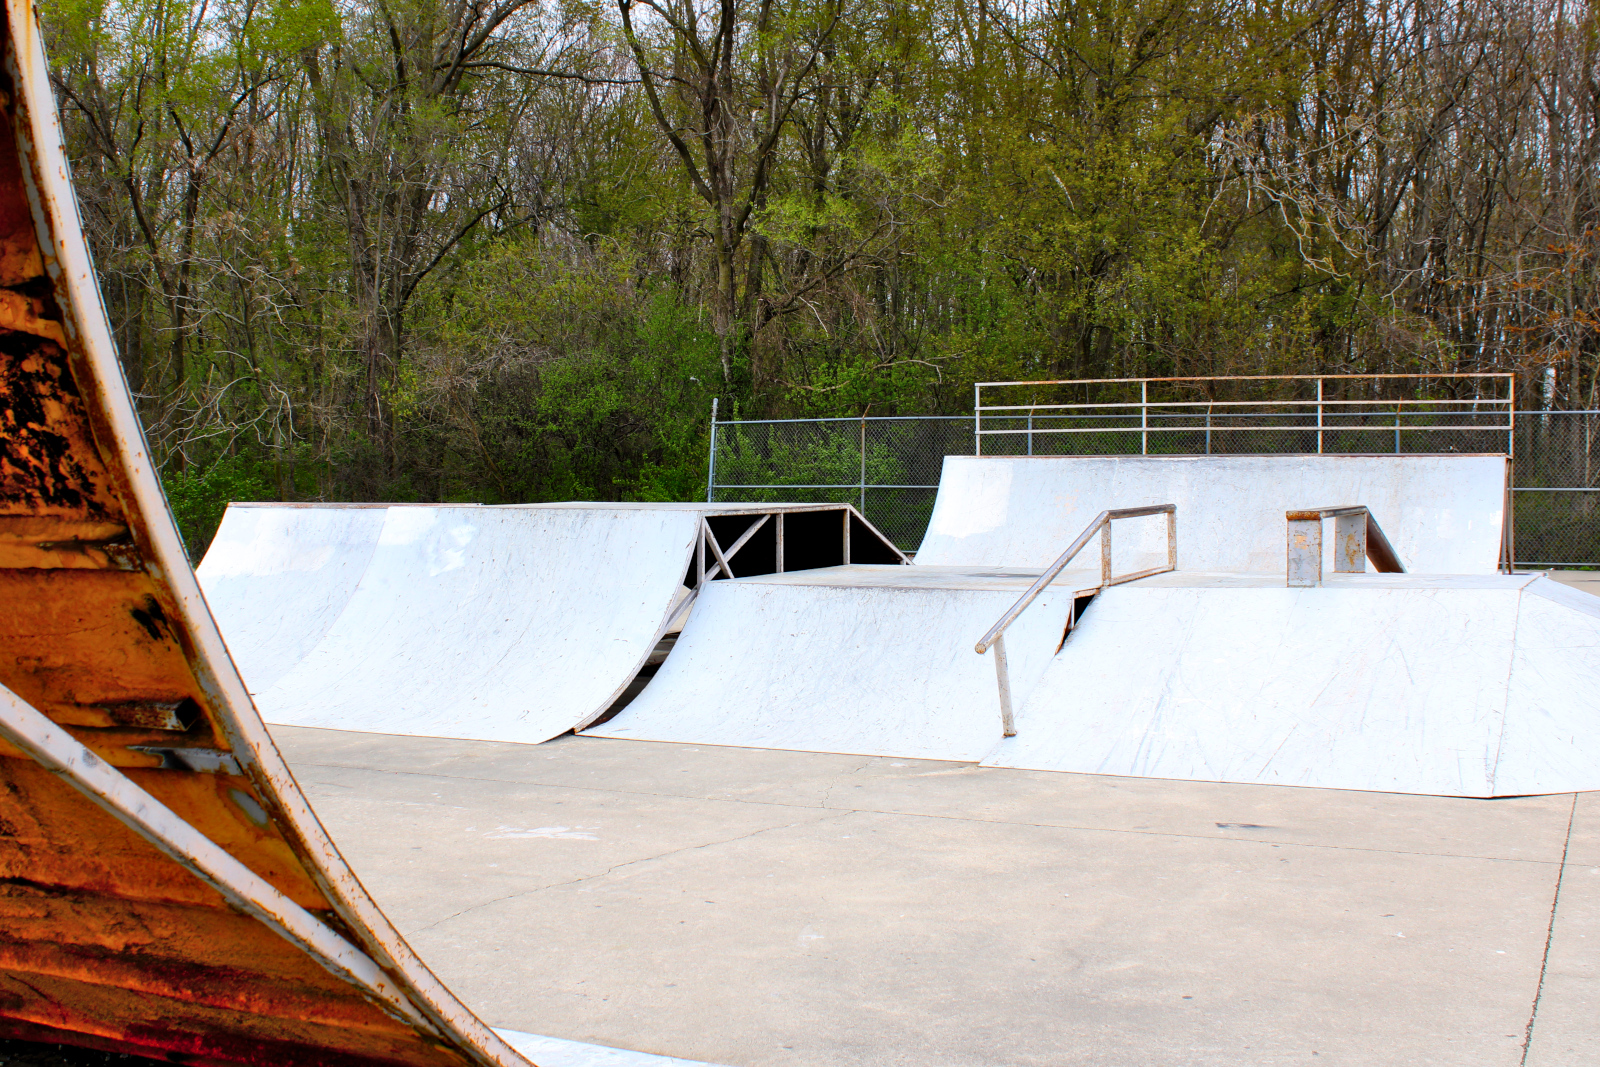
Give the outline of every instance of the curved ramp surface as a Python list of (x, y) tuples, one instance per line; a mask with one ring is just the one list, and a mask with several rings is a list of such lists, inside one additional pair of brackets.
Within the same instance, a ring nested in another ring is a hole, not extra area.
[(469, 739), (538, 743), (570, 730), (607, 707), (639, 671), (656, 643), (690, 565), (701, 519), (689, 509), (414, 507), (389, 507), (366, 570), (342, 611), (320, 640), (295, 666), (253, 694), (263, 716), (272, 723)]
[[(1046, 567), (1102, 510), (1168, 503), (1177, 504), (1178, 566), (1182, 570), (1283, 573), (1285, 562), (1285, 510), (1363, 503), (1369, 507), (1410, 573), (1495, 574), (1501, 553), (1506, 461), (1501, 455), (1275, 456), (946, 458), (930, 524), (916, 557), (917, 564)], [(1120, 573), (1165, 565), (1166, 547), (1163, 519), (1119, 521), (1115, 529), (1113, 554)], [(1332, 571), (1332, 537), (1325, 537), (1326, 571)]]
[(388, 509), (369, 505), (272, 505), (230, 504), (197, 572), (211, 612), (227, 638), (230, 653), (253, 693), (265, 690), (301, 661), (331, 628), (351, 598), (373, 554)]
[(0, 679), (0, 1008), (0, 1036), (136, 1053), (187, 1064), (328, 1067), (515, 1067), (527, 1061), (463, 1007), (421, 963), (369, 898), (322, 829), (257, 716), (203, 599), (166, 506), (119, 366), (78, 217), (38, 26), (27, 0), (7, 0), (4, 21), (5, 94), (0, 94), (0, 392), (7, 398), (0, 424)]
[(1600, 599), (1537, 576), (1342, 575), (1326, 577), (1323, 587), (1290, 589), (1279, 579), (1173, 574), (1107, 590), (1096, 598), (1017, 715), (1017, 732), (984, 761), (987, 765), (1116, 775), (1485, 797), (1600, 789), (1600, 732), (1595, 725), (1596, 694), (1600, 692)]
[[(964, 761), (979, 760), (1002, 736), (994, 657), (974, 655), (973, 645), (1031, 584), (1037, 573), (930, 567), (852, 566), (712, 583), (705, 589), (670, 658), (640, 696), (609, 722), (586, 732), (607, 737)], [(1065, 572), (1007, 634), (1013, 692), (1020, 701), (1062, 641), (1080, 572)]]

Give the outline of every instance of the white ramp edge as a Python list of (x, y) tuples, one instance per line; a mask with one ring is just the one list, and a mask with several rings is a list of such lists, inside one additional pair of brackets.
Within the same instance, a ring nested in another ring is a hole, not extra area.
[(1000, 743), (984, 765), (1112, 775), (1482, 797), (1600, 789), (1600, 599), (1535, 576), (1438, 577), (1359, 575), (1333, 577), (1321, 588), (1292, 589), (1263, 580), (1173, 575), (1107, 590), (1094, 601), (1017, 715), (1017, 736)]
[(494, 1032), (520, 1054), (539, 1067), (720, 1067), (715, 1064), (655, 1054), (645, 1053), (497, 1028)]
[[(1027, 588), (1034, 575), (962, 575), (957, 568), (852, 566), (711, 583), (705, 588), (671, 656), (639, 696), (610, 721), (585, 731), (587, 736), (974, 762), (993, 749), (1002, 732), (993, 654), (979, 657), (972, 646)], [(1069, 573), (1043, 594), (1010, 630), (1006, 638), (1015, 700), (1023, 699), (1061, 642), (1076, 587)]]
[(230, 504), (197, 572), (210, 612), (227, 639), (230, 654), (252, 691), (263, 692), (304, 658), (331, 629), (353, 594), (372, 557), (388, 508), (369, 506), (267, 506)]
[(432, 507), (389, 507), (370, 560), (354, 592), (322, 638), (292, 669), (253, 694), (264, 719), (273, 724), (477, 740), (540, 743), (571, 729), (608, 707), (648, 658), (689, 565), (701, 516), (688, 510)]
[[(930, 525), (915, 558), (918, 564), (1045, 567), (1103, 510), (1169, 503), (1177, 504), (1178, 565), (1181, 570), (1284, 573), (1286, 510), (1353, 504), (1367, 505), (1410, 573), (1494, 574), (1500, 557), (1505, 491), (1504, 455), (1268, 456), (1100, 457), (946, 457)], [(1124, 573), (1166, 564), (1165, 519), (1159, 517), (1116, 522), (1112, 550), (1117, 571)], [(1332, 536), (1325, 538), (1326, 571), (1332, 571)], [(1099, 553), (1092, 545), (1079, 562), (1092, 565)]]

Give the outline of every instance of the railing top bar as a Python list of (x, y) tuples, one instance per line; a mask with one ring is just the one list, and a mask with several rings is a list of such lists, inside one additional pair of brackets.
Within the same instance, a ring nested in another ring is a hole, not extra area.
[(1204, 408), (1227, 407), (1293, 406), (1319, 407), (1324, 408), (1363, 405), (1377, 405), (1385, 407), (1403, 405), (1441, 405), (1445, 404), (1480, 405), (1509, 408), (1514, 402), (1511, 398), (1414, 399), (1403, 398), (1346, 400), (1324, 399), (1265, 398), (1254, 400), (1230, 401), (1147, 401), (1013, 404), (1003, 405), (981, 405), (979, 410), (986, 412), (999, 411), (1040, 411), (1119, 408), (1148, 409), (1182, 407)]
[(977, 388), (1002, 386), (1039, 385), (1112, 384), (1129, 384), (1163, 382), (1236, 381), (1340, 380), (1345, 379), (1393, 380), (1502, 378), (1513, 379), (1515, 372), (1459, 372), (1459, 373), (1413, 374), (1384, 373), (1378, 374), (1274, 375), (1246, 375), (1093, 379), (1071, 379), (975, 382)]
[(1348, 505), (1306, 509), (1296, 509), (1286, 511), (1286, 520), (1291, 521), (1305, 521), (1360, 514), (1369, 514), (1369, 509), (1363, 505)]
[(1176, 504), (1151, 505), (1132, 508), (1109, 510), (1103, 513), (1103, 519), (1116, 519), (1136, 517), (1176, 512)]

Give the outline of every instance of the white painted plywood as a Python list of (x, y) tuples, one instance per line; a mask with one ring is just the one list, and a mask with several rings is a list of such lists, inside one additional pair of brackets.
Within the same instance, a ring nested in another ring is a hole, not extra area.
[(1134, 776), (1479, 796), (1600, 788), (1600, 716), (1595, 715), (1600, 674), (1600, 612), (1578, 609), (1561, 599), (1586, 596), (1528, 576), (1421, 580), (1412, 576), (1366, 575), (1332, 579), (1322, 588), (1292, 589), (1261, 583), (1167, 580), (1113, 588), (1097, 598), (1017, 716), (1017, 737), (1003, 741), (984, 762), (988, 765)]
[(376, 545), (388, 509), (377, 507), (230, 505), (197, 573), (207, 602), (249, 690), (263, 693), (316, 646), (338, 618), (360, 581)]
[(390, 508), (366, 571), (342, 614), (300, 663), (255, 697), (269, 723), (403, 734), (536, 743), (563, 733), (606, 707), (635, 674), (649, 653), (688, 566), (700, 519), (696, 512), (633, 509)]
[[(586, 732), (609, 737), (901, 757), (975, 761), (992, 748), (1002, 733), (993, 655), (977, 656), (972, 646), (1032, 582), (1032, 575), (971, 575), (954, 568), (937, 573), (921, 568), (853, 566), (712, 583), (705, 589), (670, 658), (640, 696), (611, 721)], [(1063, 634), (1074, 586), (1069, 580), (1043, 594), (1006, 636), (1013, 684), (1019, 702), (1048, 663)]]
[(1600, 598), (1543, 577), (1528, 586), (1519, 604), (1516, 645), (1510, 671), (1506, 724), (1496, 763), (1495, 791), (1501, 795), (1551, 792), (1554, 783), (1575, 783), (1568, 788), (1596, 788), (1600, 783)]
[[(1370, 507), (1409, 572), (1494, 573), (1499, 555), (1504, 497), (1504, 456), (1437, 456), (947, 457), (929, 529), (916, 556), (917, 564), (1047, 567), (1101, 510), (1167, 503), (1177, 504), (1178, 566), (1186, 570), (1283, 573), (1285, 565), (1285, 510), (1361, 503)], [(1120, 573), (1164, 564), (1167, 556), (1163, 516), (1119, 521), (1114, 528), (1114, 564)], [(1099, 549), (1091, 544), (1078, 561), (1097, 566)], [(1324, 539), (1329, 553), (1324, 569), (1332, 571), (1331, 528)]]

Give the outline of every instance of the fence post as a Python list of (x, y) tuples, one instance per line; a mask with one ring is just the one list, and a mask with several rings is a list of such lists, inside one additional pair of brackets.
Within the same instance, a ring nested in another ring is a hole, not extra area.
[(717, 445), (717, 426), (718, 398), (714, 397), (711, 410), (710, 449), (708, 465), (708, 481), (706, 501), (710, 503), (714, 502), (716, 449)]
[(866, 501), (865, 492), (866, 488), (867, 460), (866, 417), (863, 412), (860, 422), (860, 468), (859, 491), (859, 509), (862, 515), (866, 516)]
[(1317, 454), (1322, 455), (1324, 451), (1324, 437), (1323, 433), (1324, 417), (1323, 405), (1324, 393), (1324, 380), (1318, 377), (1317, 384)]
[(1141, 383), (1141, 455), (1148, 455), (1148, 399), (1147, 395), (1148, 381), (1144, 379)]
[(974, 456), (981, 456), (981, 387), (980, 383), (974, 383)]

